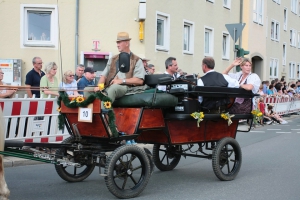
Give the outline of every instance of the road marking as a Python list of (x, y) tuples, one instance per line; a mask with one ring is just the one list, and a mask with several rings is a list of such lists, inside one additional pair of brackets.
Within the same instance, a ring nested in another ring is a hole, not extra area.
[(290, 129), (293, 130), (300, 130), (300, 129)]
[(275, 132), (278, 133), (292, 133), (290, 132)]
[(249, 131), (251, 132), (264, 133), (266, 132), (264, 131)]
[(280, 129), (266, 129), (269, 130), (282, 130)]

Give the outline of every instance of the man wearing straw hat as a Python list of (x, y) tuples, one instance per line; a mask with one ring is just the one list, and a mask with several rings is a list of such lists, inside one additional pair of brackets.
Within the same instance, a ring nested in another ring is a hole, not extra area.
[[(112, 57), (108, 62), (97, 85), (103, 84), (107, 87), (106, 91), (109, 98), (114, 102), (114, 100), (123, 96), (126, 94), (130, 94), (137, 93), (144, 90), (147, 86), (142, 86), (144, 81), (145, 73), (144, 67), (141, 59), (130, 51), (130, 42), (131, 38), (129, 38), (129, 34), (126, 32), (119, 32), (117, 36), (117, 47), (120, 53), (125, 52), (130, 55), (130, 67), (129, 72), (126, 73), (118, 72), (116, 76), (115, 76), (117, 69), (119, 57), (119, 54)], [(95, 87), (93, 91), (99, 91), (99, 87)]]

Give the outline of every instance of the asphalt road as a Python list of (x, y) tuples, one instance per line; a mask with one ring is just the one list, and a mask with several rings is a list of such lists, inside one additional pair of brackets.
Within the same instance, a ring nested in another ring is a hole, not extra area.
[[(296, 118), (286, 119), (290, 123), (286, 125), (270, 125), (254, 129), (248, 133), (239, 132), (237, 136), (237, 140), (242, 148), (243, 160), (241, 169), (235, 180), (231, 181), (220, 181), (215, 175), (212, 169), (211, 160), (187, 157), (187, 159), (182, 158), (178, 166), (173, 171), (165, 172), (161, 172), (156, 168), (147, 186), (140, 196), (134, 199), (163, 199), (199, 199), (212, 200), (216, 199), (231, 200), (261, 200), (271, 199), (274, 200), (300, 200), (300, 117)], [(103, 178), (99, 174), (98, 167), (85, 181), (78, 183), (68, 183), (62, 180), (57, 174), (52, 164), (41, 164), (39, 165), (12, 167), (5, 169), (6, 180), (11, 192), (10, 200), (59, 199), (67, 199), (78, 200), (86, 199), (90, 200), (97, 199), (116, 199), (107, 189)]]

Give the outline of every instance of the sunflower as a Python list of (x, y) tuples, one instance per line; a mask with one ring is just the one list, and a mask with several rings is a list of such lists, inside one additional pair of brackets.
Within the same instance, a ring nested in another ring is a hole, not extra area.
[(78, 103), (82, 103), (84, 100), (85, 99), (81, 96), (78, 96), (76, 99), (77, 104)]
[(105, 102), (104, 103), (104, 107), (107, 109), (111, 108), (111, 102), (107, 101)]

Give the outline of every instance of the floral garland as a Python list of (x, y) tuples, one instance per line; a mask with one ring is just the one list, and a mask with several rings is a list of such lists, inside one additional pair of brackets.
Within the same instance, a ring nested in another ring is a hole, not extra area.
[(202, 112), (195, 112), (190, 115), (195, 119), (199, 119), (197, 121), (197, 127), (200, 127), (200, 122), (203, 121), (204, 115), (204, 113)]
[(231, 115), (227, 112), (228, 113), (223, 113), (221, 114), (221, 118), (222, 118), (228, 121), (228, 125), (229, 127), (232, 123), (232, 122), (231, 118), (235, 116), (236, 115)]
[(62, 130), (64, 126), (64, 120), (65, 120), (62, 114), (61, 113), (61, 101), (63, 101), (64, 105), (69, 108), (87, 107), (89, 104), (93, 102), (96, 98), (102, 100), (100, 101), (104, 102), (104, 106), (106, 109), (110, 109), (108, 112), (109, 122), (109, 127), (111, 131), (113, 136), (117, 138), (118, 134), (115, 123), (115, 116), (113, 110), (109, 108), (111, 108), (112, 103), (110, 98), (106, 96), (101, 92), (97, 92), (90, 95), (86, 100), (81, 96), (75, 97), (70, 100), (66, 92), (59, 92), (60, 95), (59, 95), (57, 103), (59, 107), (57, 110), (59, 111), (59, 117), (58, 115), (59, 124), (58, 126), (60, 130)]

